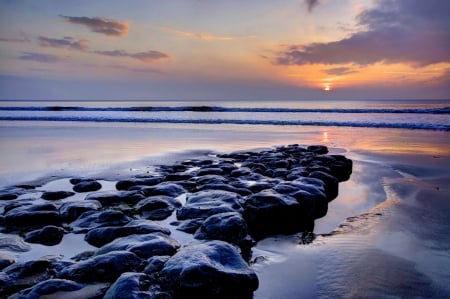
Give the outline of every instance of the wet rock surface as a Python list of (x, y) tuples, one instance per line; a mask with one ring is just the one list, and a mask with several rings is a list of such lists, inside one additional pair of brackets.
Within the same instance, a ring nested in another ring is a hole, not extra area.
[[(211, 156), (206, 159), (196, 159), (181, 161), (173, 165), (157, 166), (154, 173), (128, 178), (109, 184), (89, 178), (72, 178), (70, 190), (20, 185), (0, 190), (0, 297), (23, 298), (38, 298), (44, 296), (62, 296), (72, 298), (183, 298), (190, 297), (229, 298), (251, 298), (258, 285), (258, 278), (248, 263), (252, 248), (258, 240), (278, 234), (309, 233), (313, 231), (315, 219), (325, 216), (329, 202), (338, 196), (339, 182), (347, 180), (352, 173), (352, 162), (341, 155), (329, 155), (326, 147), (320, 145), (305, 147), (290, 145), (254, 152), (240, 152)], [(68, 233), (80, 237), (80, 251), (72, 258), (63, 254), (18, 262), (16, 256), (33, 250), (34, 246), (54, 246), (63, 242)]]

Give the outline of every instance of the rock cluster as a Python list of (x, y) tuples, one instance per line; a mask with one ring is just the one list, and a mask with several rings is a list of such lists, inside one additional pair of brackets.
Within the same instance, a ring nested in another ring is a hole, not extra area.
[[(15, 252), (28, 251), (33, 242), (49, 246), (58, 245), (67, 233), (84, 234), (85, 241), (98, 249), (88, 252), (83, 252), (69, 260), (58, 257), (49, 257), (18, 263), (12, 255), (0, 254), (0, 297), (23, 298), (37, 298), (41, 296), (57, 294), (62, 297), (105, 298), (191, 298), (198, 297), (221, 298), (251, 298), (258, 285), (258, 278), (248, 263), (252, 247), (259, 240), (272, 235), (313, 231), (314, 220), (326, 214), (329, 202), (338, 196), (338, 183), (348, 179), (352, 171), (352, 161), (340, 155), (327, 155), (328, 149), (323, 146), (300, 147), (296, 144), (257, 152), (239, 152), (214, 156), (209, 159), (188, 160), (172, 165), (159, 166), (158, 174), (128, 178), (117, 182), (115, 191), (102, 191), (102, 183), (94, 179), (71, 179), (72, 190), (48, 191), (25, 185), (13, 187), (0, 191), (0, 228), (0, 249)], [(171, 236), (171, 228), (191, 234), (194, 241), (182, 244)], [(71, 198), (81, 193), (85, 194), (80, 201)], [(34, 193), (34, 198), (26, 197)]]

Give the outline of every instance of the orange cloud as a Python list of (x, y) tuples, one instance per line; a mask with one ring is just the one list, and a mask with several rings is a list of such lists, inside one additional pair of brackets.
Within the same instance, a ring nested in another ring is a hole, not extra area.
[(82, 51), (88, 51), (88, 49), (87, 40), (74, 40), (73, 38), (69, 37), (65, 37), (62, 39), (56, 39), (43, 36), (39, 36), (38, 40), (40, 45), (43, 47), (64, 48), (65, 48)]
[(234, 36), (231, 35), (227, 36), (221, 36), (205, 33), (198, 33), (180, 30), (167, 26), (160, 26), (159, 28), (165, 31), (173, 34), (179, 37), (184, 38), (188, 38), (202, 40), (214, 40), (229, 41), (233, 40), (250, 38), (254, 38), (255, 36), (250, 35)]

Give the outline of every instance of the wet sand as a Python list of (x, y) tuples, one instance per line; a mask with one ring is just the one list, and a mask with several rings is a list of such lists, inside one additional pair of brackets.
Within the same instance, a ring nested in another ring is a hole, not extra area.
[[(58, 136), (48, 136), (49, 140), (39, 143), (30, 142), (28, 150), (2, 168), (2, 186), (34, 180), (50, 181), (73, 174), (87, 173), (103, 179), (113, 186), (117, 178), (151, 171), (152, 166), (162, 161), (170, 162), (192, 156), (206, 156), (210, 153), (232, 150), (288, 144), (301, 140), (300, 144), (324, 144), (354, 161), (354, 168), (350, 180), (341, 184), (338, 198), (331, 202), (326, 216), (316, 221), (315, 231), (316, 237), (312, 243), (303, 244), (300, 235), (283, 236), (261, 240), (253, 250), (253, 266), (260, 280), (260, 286), (255, 293), (255, 298), (362, 298), (395, 296), (400, 297), (437, 298), (450, 297), (448, 270), (450, 266), (450, 220), (448, 216), (450, 205), (450, 134), (446, 132), (344, 128), (268, 128), (263, 126), (251, 129), (229, 126), (226, 130), (218, 129), (213, 126), (201, 129), (162, 126), (158, 132), (152, 131), (149, 137), (147, 128), (143, 127), (128, 136), (121, 134), (127, 145), (123, 148), (113, 148), (119, 142), (114, 129), (95, 125), (104, 133), (96, 143), (94, 133), (86, 135), (87, 128), (77, 131), (63, 129), (58, 133), (67, 137), (66, 142), (59, 142)], [(43, 246), (20, 257), (26, 260), (32, 256), (62, 253), (69, 257), (71, 245), (85, 244), (69, 234), (62, 244), (48, 249)], [(50, 158), (45, 165), (37, 165), (33, 175), (27, 177), (26, 167), (31, 155), (39, 161), (40, 149)], [(12, 141), (1, 153), (7, 152), (3, 159), (13, 156), (16, 149), (24, 146), (23, 140), (15, 143), (15, 131), (9, 134)], [(163, 132), (172, 134), (163, 142), (157, 142)], [(55, 189), (59, 189), (64, 180), (55, 180)], [(9, 170), (16, 174), (13, 180), (6, 178)], [(21, 166), (14, 169), (14, 161), (19, 161)], [(35, 141), (32, 132), (24, 133)], [(58, 138), (58, 144), (51, 141)]]

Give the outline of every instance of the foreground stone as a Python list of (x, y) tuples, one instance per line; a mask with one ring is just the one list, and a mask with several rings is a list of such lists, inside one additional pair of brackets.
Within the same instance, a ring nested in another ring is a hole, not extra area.
[(252, 298), (252, 294), (258, 287), (258, 279), (255, 273), (242, 258), (236, 247), (222, 241), (212, 241), (204, 243), (186, 246), (166, 262), (162, 271), (160, 271), (162, 287), (173, 292), (175, 298)]

